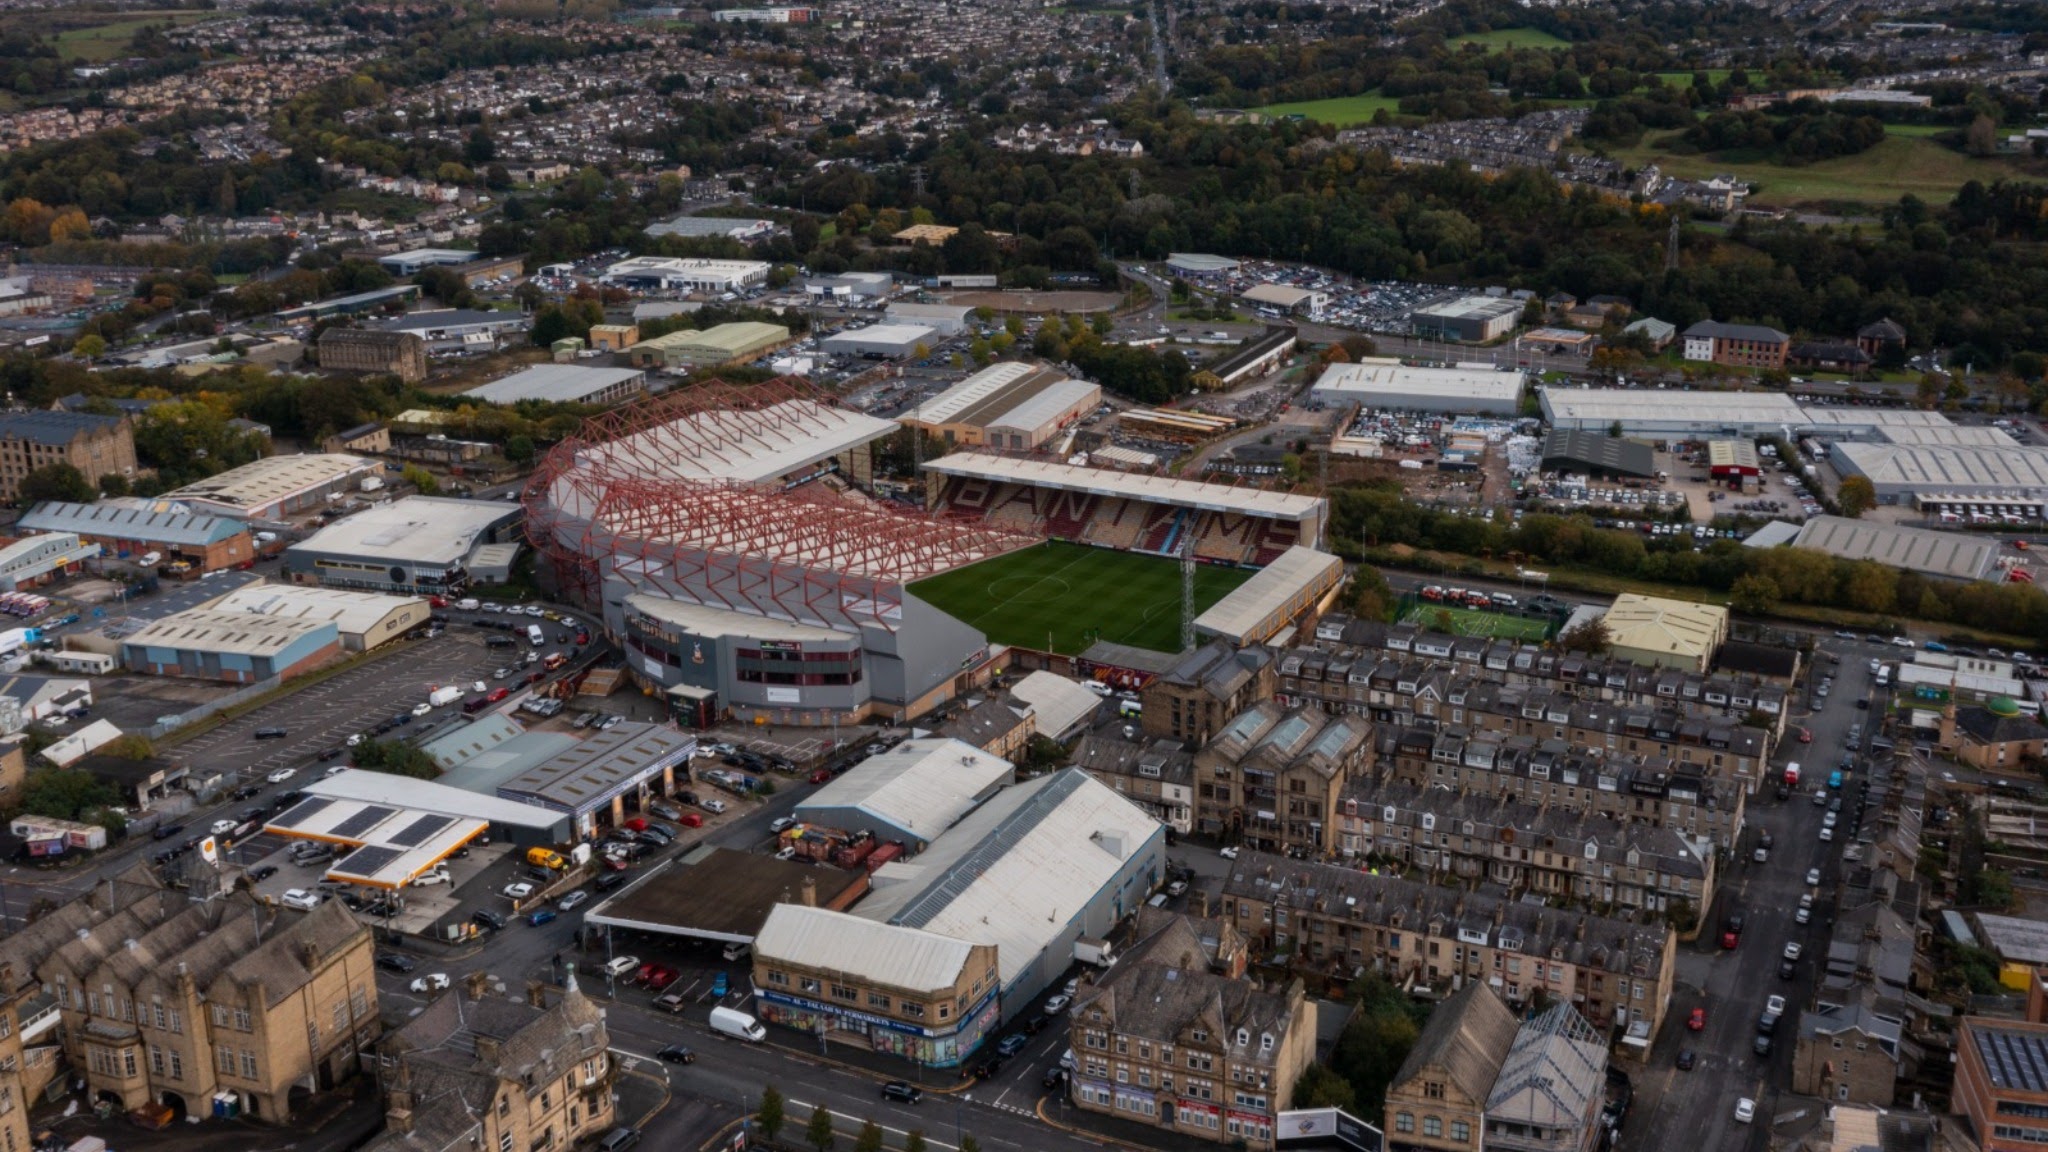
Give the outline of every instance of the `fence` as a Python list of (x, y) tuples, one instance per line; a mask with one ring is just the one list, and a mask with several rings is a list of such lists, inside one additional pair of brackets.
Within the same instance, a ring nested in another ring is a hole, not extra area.
[(210, 701), (183, 713), (160, 717), (155, 724), (141, 733), (152, 742), (215, 714), (253, 700), (280, 687), (284, 682), (281, 678), (274, 677), (252, 683), (222, 698)]

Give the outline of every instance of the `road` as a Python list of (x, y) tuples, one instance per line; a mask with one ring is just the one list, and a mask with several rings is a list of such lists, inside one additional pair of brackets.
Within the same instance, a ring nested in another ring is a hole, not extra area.
[[(1681, 946), (1676, 994), (1647, 1068), (1636, 1073), (1637, 1105), (1628, 1119), (1619, 1148), (1683, 1147), (1724, 1152), (1759, 1152), (1767, 1146), (1773, 1119), (1783, 1119), (1788, 1130), (1815, 1120), (1822, 1102), (1793, 1096), (1790, 1086), (1798, 1013), (1811, 998), (1836, 909), (1834, 889), (1842, 874), (1842, 849), (1853, 838), (1843, 833), (1829, 843), (1817, 839), (1826, 809), (1811, 800), (1851, 744), (1852, 729), (1863, 726), (1854, 744), (1856, 762), (1838, 793), (1845, 805), (1840, 817), (1845, 830), (1865, 775), (1861, 761), (1882, 706), (1868, 660), (1896, 660), (1903, 652), (1892, 645), (1822, 636), (1809, 685), (1831, 672), (1834, 686), (1819, 711), (1795, 711), (1793, 722), (1812, 731), (1812, 743), (1784, 742), (1771, 782), (1750, 800), (1738, 853), (1721, 878), (1719, 892), (1697, 943)], [(1752, 1047), (1765, 998), (1773, 993), (1787, 997), (1788, 1011), (1775, 1030), (1773, 1052), (1760, 1060)], [(1781, 802), (1774, 784), (1785, 760), (1802, 762), (1802, 786)], [(1746, 920), (1737, 949), (1722, 948), (1721, 931), (1732, 912)], [(1803, 949), (1794, 980), (1779, 977), (1783, 948), (1794, 941)], [(1758, 1122), (1744, 1125), (1733, 1118), (1739, 1096), (1758, 1101)], [(1796, 924), (1798, 900), (1809, 891), (1817, 897), (1810, 924)], [(1775, 840), (1766, 862), (1756, 864), (1751, 856), (1765, 830)], [(1699, 1063), (1690, 1073), (1676, 1070), (1675, 1059), (1682, 1048), (1694, 1050)], [(1695, 1006), (1707, 1010), (1705, 1031), (1690, 1032), (1685, 1021)], [(1820, 868), (1821, 885), (1810, 889), (1804, 882), (1808, 868)], [(1858, 698), (1873, 702), (1868, 711), (1854, 707)]]

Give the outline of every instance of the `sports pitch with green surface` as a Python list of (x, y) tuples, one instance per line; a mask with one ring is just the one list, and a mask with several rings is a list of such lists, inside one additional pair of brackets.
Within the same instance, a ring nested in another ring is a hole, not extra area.
[(1453, 635), (1521, 639), (1540, 642), (1549, 638), (1551, 626), (1548, 620), (1514, 616), (1477, 610), (1442, 606), (1422, 601), (1402, 616), (1402, 622), (1442, 630), (1443, 616), (1448, 615), (1450, 622), (1449, 630)]
[[(1050, 633), (1052, 652), (1074, 655), (1098, 640), (1165, 652), (1179, 649), (1181, 579), (1178, 561), (1052, 541), (920, 581), (908, 589), (920, 598), (986, 633), (993, 642), (1045, 651)], [(1195, 574), (1195, 605), (1198, 615), (1254, 575), (1246, 570), (1201, 564)]]

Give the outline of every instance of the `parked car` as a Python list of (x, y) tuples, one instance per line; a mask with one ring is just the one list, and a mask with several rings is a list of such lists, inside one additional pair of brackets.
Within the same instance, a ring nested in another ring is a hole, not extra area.
[(922, 1093), (920, 1089), (906, 1082), (898, 1080), (885, 1083), (881, 1089), (881, 1098), (914, 1105), (920, 1102)]
[(374, 963), (385, 970), (403, 974), (412, 972), (416, 967), (416, 963), (412, 958), (396, 953), (378, 953)]
[(429, 993), (449, 989), (451, 981), (446, 973), (432, 973), (413, 980), (409, 986), (411, 991), (418, 993)]
[(694, 1052), (687, 1047), (680, 1044), (670, 1044), (659, 1049), (656, 1054), (658, 1058), (665, 1062), (683, 1064), (694, 1063), (696, 1058)]
[(290, 768), (278, 768), (267, 774), (265, 778), (268, 783), (277, 784), (290, 780), (295, 774), (295, 770)]

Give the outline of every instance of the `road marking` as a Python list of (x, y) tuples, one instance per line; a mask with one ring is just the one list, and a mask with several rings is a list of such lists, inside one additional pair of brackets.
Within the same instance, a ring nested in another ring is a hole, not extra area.
[[(958, 1145), (948, 1143), (933, 1137), (929, 1131), (925, 1131), (925, 1141), (928, 1147), (935, 1148), (957, 1149)], [(803, 1101), (791, 1098), (785, 1101), (787, 1106), (803, 1109), (807, 1118), (819, 1107)], [(839, 1130), (841, 1122), (851, 1122), (855, 1120), (854, 1116), (841, 1112), (832, 1112), (835, 1131)], [(881, 1125), (877, 1121), (877, 1125), (884, 1133), (906, 1138), (909, 1134), (907, 1130)], [(1001, 1143), (1009, 1142), (977, 1136), (977, 1141), (985, 1145), (992, 1142)], [(855, 1124), (851, 1131), (857, 1136), (861, 1125)]]

